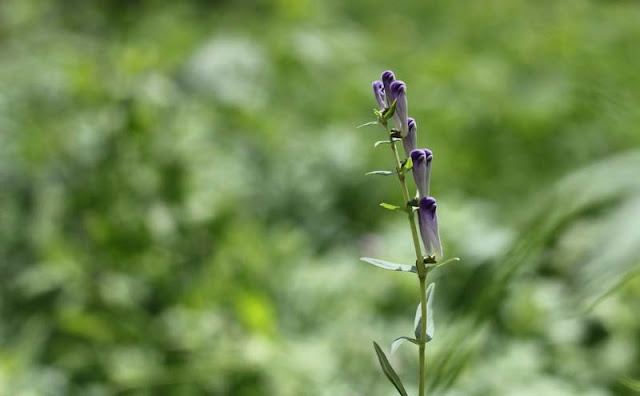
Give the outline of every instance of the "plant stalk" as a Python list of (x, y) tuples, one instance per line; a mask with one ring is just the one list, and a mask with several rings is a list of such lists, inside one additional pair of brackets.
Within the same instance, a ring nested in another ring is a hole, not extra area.
[[(425, 374), (426, 368), (425, 355), (426, 333), (426, 279), (428, 272), (424, 265), (424, 261), (421, 249), (413, 211), (413, 207), (407, 211), (416, 257), (416, 264), (420, 286), (421, 315), (420, 326), (419, 353), (419, 396), (425, 396)], [(402, 172), (402, 165), (395, 142), (391, 136), (387, 127), (385, 127), (390, 136), (390, 145), (395, 159), (397, 172), (401, 187), (405, 205), (411, 200), (409, 194), (405, 179), (405, 173)]]

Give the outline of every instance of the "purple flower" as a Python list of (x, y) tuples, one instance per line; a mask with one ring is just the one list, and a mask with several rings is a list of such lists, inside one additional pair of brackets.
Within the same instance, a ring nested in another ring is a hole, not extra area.
[(391, 95), (396, 101), (396, 106), (394, 116), (394, 120), (398, 129), (400, 129), (401, 135), (403, 138), (407, 136), (408, 132), (408, 107), (406, 95), (406, 86), (404, 82), (400, 81), (393, 81), (390, 86), (390, 91)]
[(413, 164), (412, 170), (415, 183), (418, 188), (419, 196), (421, 198), (428, 197), (429, 193), (429, 188), (431, 165), (433, 157), (432, 152), (428, 149), (417, 149), (411, 151), (410, 154)]
[(416, 123), (414, 119), (408, 116), (408, 132), (407, 136), (403, 140), (403, 144), (406, 156), (409, 156), (412, 150), (416, 149), (417, 141), (417, 127)]
[(419, 202), (419, 227), (426, 254), (430, 256), (435, 255), (437, 261), (443, 257), (442, 248), (439, 237), (437, 217), (436, 212), (436, 200), (431, 197), (422, 197)]
[(392, 93), (390, 87), (392, 82), (395, 81), (395, 76), (393, 72), (389, 70), (386, 71), (385, 71), (381, 74), (381, 78), (386, 96), (387, 103), (387, 107), (390, 106), (395, 98), (393, 96), (392, 98)]
[(384, 86), (382, 82), (377, 80), (372, 83), (374, 95), (378, 104), (380, 110), (383, 110), (386, 106), (385, 107), (384, 92)]

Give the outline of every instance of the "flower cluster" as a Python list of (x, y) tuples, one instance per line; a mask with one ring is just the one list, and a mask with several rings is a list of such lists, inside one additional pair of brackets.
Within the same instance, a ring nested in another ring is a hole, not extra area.
[(373, 91), (380, 110), (386, 110), (392, 108), (395, 101), (395, 110), (393, 114), (393, 119), (397, 132), (402, 139), (404, 150), (407, 157), (411, 158), (413, 165), (413, 177), (418, 190), (418, 212), (419, 228), (425, 251), (428, 256), (435, 256), (435, 260), (440, 260), (443, 255), (439, 236), (436, 209), (436, 200), (429, 195), (429, 181), (433, 154), (428, 148), (417, 149), (417, 125), (415, 120), (408, 116), (408, 108), (406, 84), (396, 79), (393, 71), (384, 71), (381, 76), (381, 81), (373, 81)]

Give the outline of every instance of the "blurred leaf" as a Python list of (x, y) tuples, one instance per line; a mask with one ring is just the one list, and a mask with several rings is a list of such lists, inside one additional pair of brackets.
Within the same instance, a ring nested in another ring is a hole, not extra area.
[(439, 268), (448, 264), (454, 262), (460, 261), (460, 258), (456, 257), (452, 258), (450, 258), (436, 264), (435, 267), (438, 268)]
[(383, 260), (366, 257), (362, 257), (359, 259), (380, 268), (393, 271), (409, 272), (416, 273), (417, 271), (416, 266), (399, 264)]
[(416, 345), (417, 345), (419, 344), (419, 340), (413, 338), (402, 336), (397, 338), (392, 342), (390, 355), (394, 355), (400, 345), (406, 341), (408, 341)]
[(389, 171), (372, 171), (365, 174), (366, 175), (380, 175), (387, 176), (392, 174), (395, 172)]
[(383, 208), (394, 211), (399, 210), (401, 210), (404, 209), (399, 206), (394, 205), (386, 203), (382, 203), (378, 206), (380, 206)]
[(407, 392), (402, 384), (400, 379), (391, 365), (388, 360), (384, 353), (377, 343), (374, 341), (373, 343), (375, 351), (378, 357), (380, 365), (383, 371), (389, 380), (396, 388), (400, 395), (408, 396)]
[(575, 274), (574, 283), (576, 289), (575, 304), (582, 309), (590, 308), (606, 295), (614, 290), (635, 274), (640, 273), (640, 215), (640, 194), (625, 202), (614, 210), (600, 227), (600, 232), (596, 235), (591, 249), (586, 252)]
[[(377, 141), (374, 143), (374, 147), (378, 147), (380, 145), (385, 144), (389, 144), (392, 142), (389, 140), (380, 140), (382, 141)], [(400, 138), (392, 138), (392, 140), (395, 142), (403, 140)]]
[(362, 124), (356, 127), (358, 128), (367, 127), (365, 126), (379, 125), (379, 122), (377, 121), (373, 121), (369, 122)]
[(426, 341), (428, 342), (433, 339), (434, 334), (435, 330), (435, 325), (433, 315), (433, 296), (435, 287), (435, 283), (431, 283), (427, 288), (426, 292), (427, 296), (427, 313), (426, 336)]
[[(433, 316), (432, 307), (433, 294), (435, 287), (435, 283), (430, 283), (425, 292), (426, 298), (427, 309), (426, 310), (427, 314), (426, 333), (426, 343), (432, 340), (434, 335), (435, 327)], [(420, 339), (421, 329), (420, 320), (421, 322), (421, 303), (419, 303), (416, 312), (414, 319), (414, 333), (417, 339)]]
[[(622, 201), (625, 197), (634, 199), (640, 192), (640, 179), (637, 175), (637, 169), (640, 169), (640, 150), (636, 150), (605, 159), (571, 173), (557, 182), (533, 201), (523, 213), (527, 214), (521, 233), (498, 261), (500, 264), (494, 268), (492, 278), (482, 290), (468, 311), (480, 322), (491, 316), (498, 309), (511, 280), (531, 265), (536, 264), (536, 259), (542, 255), (548, 242), (562, 233), (570, 223), (588, 211), (599, 208), (608, 203)], [(633, 230), (630, 237), (613, 242), (619, 237), (618, 230), (611, 229), (607, 245), (599, 241), (594, 241), (595, 256), (586, 268), (597, 269), (606, 268), (606, 258), (630, 257), (612, 266), (612, 270), (606, 269), (608, 282), (599, 285), (595, 280), (587, 281), (587, 286), (581, 294), (582, 298), (591, 302), (595, 301), (633, 271), (636, 265), (629, 255), (634, 252), (633, 240), (638, 234)], [(637, 203), (630, 203), (614, 221), (632, 228), (633, 222), (626, 222), (626, 217), (637, 210)], [(623, 247), (620, 257), (614, 250)]]
[(620, 381), (621, 383), (631, 390), (635, 392), (640, 392), (640, 380), (637, 380), (629, 378), (622, 378)]

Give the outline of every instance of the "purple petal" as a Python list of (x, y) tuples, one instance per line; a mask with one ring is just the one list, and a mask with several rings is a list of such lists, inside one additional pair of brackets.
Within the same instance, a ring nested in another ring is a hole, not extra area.
[(429, 195), (429, 189), (431, 166), (433, 155), (429, 149), (417, 149), (410, 152), (413, 164), (413, 174), (414, 180), (418, 189), (420, 199)]
[(398, 80), (392, 82), (390, 86), (390, 90), (391, 94), (396, 101), (396, 107), (395, 112), (393, 117), (397, 127), (401, 132), (401, 136), (403, 137), (407, 136), (408, 132), (408, 107), (406, 95), (406, 84), (403, 82)]
[(403, 144), (406, 156), (409, 156), (412, 150), (416, 149), (417, 143), (417, 127), (416, 123), (414, 119), (408, 116), (408, 132), (407, 136), (403, 140)]
[(382, 82), (377, 80), (373, 81), (372, 85), (375, 98), (378, 103), (379, 109), (381, 110), (385, 108), (384, 91), (384, 86)]
[(381, 74), (381, 79), (383, 83), (385, 94), (386, 94), (387, 106), (390, 106), (393, 101), (396, 97), (392, 97), (390, 86), (393, 81), (395, 81), (395, 76), (393, 72), (389, 70), (385, 71)]
[(422, 197), (419, 202), (419, 227), (425, 250), (427, 255), (435, 255), (437, 259), (441, 259), (443, 255), (440, 241), (436, 211), (436, 200), (431, 197)]

